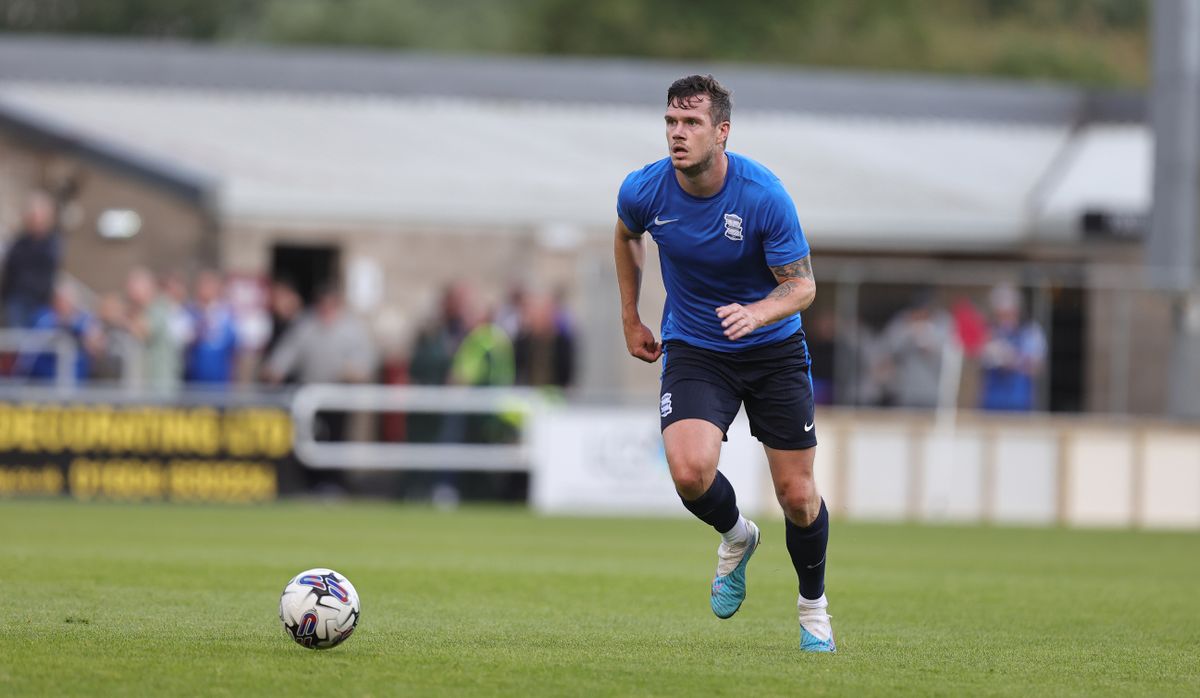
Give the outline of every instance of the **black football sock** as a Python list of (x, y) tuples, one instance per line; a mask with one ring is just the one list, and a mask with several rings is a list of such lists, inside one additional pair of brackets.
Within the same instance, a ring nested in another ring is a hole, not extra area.
[(819, 599), (824, 592), (824, 582), (829, 526), (828, 510), (822, 498), (820, 510), (815, 520), (808, 527), (800, 527), (786, 519), (786, 545), (799, 579), (800, 596), (809, 600)]
[(724, 533), (730, 530), (738, 522), (740, 515), (736, 502), (735, 492), (731, 484), (721, 472), (717, 471), (715, 479), (709, 489), (697, 499), (691, 501), (681, 498), (684, 506), (699, 519), (712, 526), (720, 533)]

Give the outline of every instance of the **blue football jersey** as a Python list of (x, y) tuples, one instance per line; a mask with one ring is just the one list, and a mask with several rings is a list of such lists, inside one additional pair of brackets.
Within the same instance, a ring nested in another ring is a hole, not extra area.
[(802, 231), (794, 204), (777, 177), (761, 164), (734, 153), (728, 153), (728, 168), (723, 189), (712, 197), (700, 198), (686, 193), (678, 183), (670, 158), (661, 159), (627, 175), (619, 191), (617, 209), (620, 220), (634, 233), (649, 231), (658, 247), (663, 278), (667, 293), (661, 332), (663, 341), (674, 339), (715, 351), (734, 352), (782, 341), (802, 329), (799, 313), (758, 329), (737, 341), (726, 338), (715, 309), (734, 302), (749, 305), (767, 296), (778, 284), (770, 268), (794, 262), (809, 254), (809, 246)]

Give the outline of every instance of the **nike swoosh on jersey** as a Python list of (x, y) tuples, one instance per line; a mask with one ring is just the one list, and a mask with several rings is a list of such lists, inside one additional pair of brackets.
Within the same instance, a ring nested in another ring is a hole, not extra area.
[(674, 219), (669, 219), (661, 220), (656, 216), (653, 222), (654, 225), (659, 226), (678, 221), (678, 218)]
[(809, 423), (805, 425), (804, 426), (804, 431), (807, 432), (811, 431), (814, 427), (814, 423)]

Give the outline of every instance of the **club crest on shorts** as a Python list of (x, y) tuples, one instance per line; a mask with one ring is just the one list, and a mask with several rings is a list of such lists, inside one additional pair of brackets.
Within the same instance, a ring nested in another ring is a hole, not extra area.
[(725, 229), (724, 234), (728, 239), (735, 241), (740, 241), (743, 239), (742, 218), (736, 214), (730, 213), (726, 213), (724, 216)]
[(661, 396), (660, 403), (660, 415), (664, 418), (671, 414), (673, 410), (672, 403), (672, 393), (665, 393)]

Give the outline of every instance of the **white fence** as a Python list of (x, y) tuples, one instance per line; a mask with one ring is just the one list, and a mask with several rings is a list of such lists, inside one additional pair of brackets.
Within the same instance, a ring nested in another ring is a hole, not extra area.
[(1200, 427), (1158, 421), (1087, 417), (1007, 416), (964, 412), (953, 424), (940, 423), (922, 414), (824, 410), (817, 478), (836, 511), (855, 519), (946, 521), (1186, 528), (1200, 528)]
[[(1200, 529), (1200, 428), (1158, 422), (966, 413), (953, 421), (937, 420), (932, 413), (821, 409), (818, 414), (819, 440), (815, 477), (834, 515), (856, 520), (974, 522), (1031, 525), (1112, 526)], [(532, 437), (533, 477), (531, 499), (537, 510), (553, 513), (595, 512), (687, 515), (674, 495), (658, 438), (656, 413), (649, 407), (631, 410), (565, 410), (537, 415)], [(734, 483), (743, 509), (780, 516), (764, 455), (741, 418), (731, 429), (720, 465)]]
[[(1117, 417), (1022, 415), (970, 412), (920, 412), (823, 408), (818, 411), (817, 481), (834, 514), (859, 520), (983, 522), (1038, 525), (1166, 527), (1200, 529), (1200, 425)], [(301, 389), (294, 400), (297, 455), (310, 466), (391, 469), (531, 470), (531, 504), (541, 512), (629, 515), (684, 515), (667, 472), (655, 407), (593, 407), (545, 404), (533, 390), (359, 386), (314, 386)], [(524, 421), (520, 442), (511, 445), (315, 443), (307, 426), (318, 409), (519, 413)], [(736, 486), (742, 508), (780, 516), (763, 451), (750, 435), (743, 415), (734, 423), (722, 453), (721, 468)]]
[[(818, 451), (816, 466), (818, 484), (835, 515), (857, 520), (910, 521), (1200, 529), (1200, 424), (1097, 416), (1005, 415), (970, 412), (917, 412), (820, 408), (817, 413)], [(659, 432), (656, 405), (604, 407), (551, 402), (532, 390), (337, 385), (304, 387), (294, 393), (197, 392), (156, 398), (157, 404), (271, 404), (291, 407), (294, 452), (303, 465), (318, 469), (398, 470), (530, 471), (530, 504), (544, 513), (687, 516), (671, 484)], [(314, 416), (323, 411), (386, 413), (501, 414), (516, 426), (517, 440), (510, 444), (384, 443), (368, 440), (333, 443), (313, 439)], [(737, 488), (739, 503), (746, 511), (779, 516), (763, 450), (750, 435), (743, 415), (731, 427), (720, 466)], [(76, 389), (66, 395), (56, 387), (7, 386), (12, 401), (122, 404), (132, 398), (126, 390)]]
[(316, 440), (312, 426), (319, 411), (458, 414), (513, 414), (523, 421), (541, 405), (539, 394), (531, 389), (365, 385), (315, 384), (298, 388), (292, 400), (295, 454), (306, 467), (320, 469), (518, 471), (529, 469), (531, 458), (524, 438), (517, 444), (409, 443), (385, 443), (365, 441), (333, 442)]

